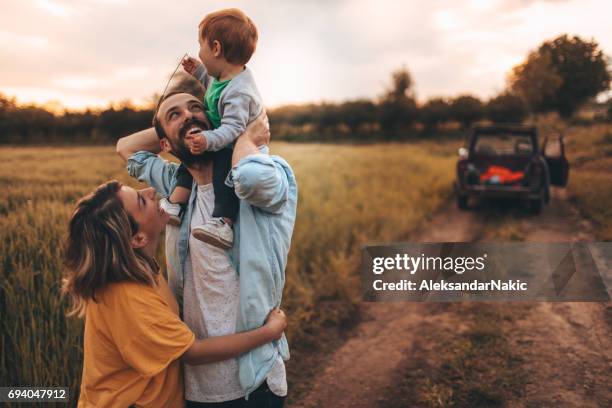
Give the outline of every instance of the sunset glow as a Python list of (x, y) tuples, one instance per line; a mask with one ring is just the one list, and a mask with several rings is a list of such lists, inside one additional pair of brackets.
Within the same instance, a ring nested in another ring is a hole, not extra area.
[[(471, 93), (485, 99), (504, 89), (507, 72), (543, 41), (563, 33), (576, 34), (586, 39), (594, 38), (608, 54), (612, 53), (612, 27), (607, 20), (612, 11), (612, 3), (602, 0), (532, 1), (528, 0), (466, 1), (357, 1), (311, 2), (269, 0), (265, 2), (238, 1), (231, 5), (243, 9), (257, 24), (260, 36), (257, 52), (250, 63), (267, 106), (295, 103), (344, 100), (362, 97), (373, 98), (383, 93), (392, 70), (405, 65), (413, 75), (417, 98), (421, 101), (432, 96)], [(212, 1), (160, 2), (117, 0), (34, 0), (19, 2), (5, 2), (0, 19), (0, 48), (2, 52), (0, 71), (0, 93), (16, 97), (20, 103), (55, 101), (68, 108), (101, 107), (111, 102), (130, 99), (139, 105), (163, 88), (167, 76), (185, 52), (197, 56), (197, 24), (207, 12), (228, 6), (226, 2)]]

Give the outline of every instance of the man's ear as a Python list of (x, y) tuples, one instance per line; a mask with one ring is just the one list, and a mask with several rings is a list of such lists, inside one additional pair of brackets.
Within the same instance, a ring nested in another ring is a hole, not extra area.
[(131, 244), (132, 248), (136, 249), (145, 247), (149, 242), (149, 240), (147, 236), (142, 232), (137, 232), (132, 238), (131, 240)]
[(160, 139), (160, 146), (163, 152), (169, 152), (171, 151), (171, 147), (166, 137), (162, 139)]
[(214, 57), (218, 57), (222, 56), (222, 46), (220, 42), (216, 40), (214, 40), (213, 43), (211, 50)]

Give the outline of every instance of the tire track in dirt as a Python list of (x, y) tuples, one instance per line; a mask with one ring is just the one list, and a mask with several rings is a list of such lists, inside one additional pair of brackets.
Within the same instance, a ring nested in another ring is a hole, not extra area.
[[(353, 332), (349, 340), (345, 343), (330, 356), (321, 375), (313, 381), (312, 388), (301, 401), (297, 401), (289, 406), (293, 408), (338, 407), (370, 408), (377, 405), (385, 391), (396, 378), (401, 363), (411, 354), (415, 337), (428, 323), (440, 326), (457, 327), (464, 324), (453, 314), (445, 311), (436, 304), (395, 302), (387, 303), (362, 303), (361, 310), (364, 319)], [(475, 214), (470, 212), (461, 212), (453, 206), (446, 209), (429, 223), (426, 229), (411, 239), (416, 242), (438, 242), (447, 241), (468, 242), (474, 240), (481, 232), (480, 224), (476, 220)]]
[[(515, 323), (511, 340), (513, 347), (520, 351), (525, 361), (523, 367), (530, 376), (523, 398), (509, 401), (508, 407), (597, 407), (612, 406), (612, 391), (610, 385), (612, 377), (612, 307), (609, 303), (588, 303), (569, 302), (565, 303), (533, 303), (529, 313)], [(523, 219), (522, 224), (526, 242), (568, 242), (593, 241), (592, 228), (589, 222), (580, 218), (579, 213), (566, 201), (566, 190), (553, 189), (551, 203), (542, 216), (531, 222)]]
[[(509, 407), (585, 407), (608, 406), (612, 398), (608, 384), (612, 376), (611, 309), (609, 304), (587, 303), (530, 303), (526, 314), (511, 324), (509, 341), (513, 350), (524, 358), (524, 369), (529, 375), (524, 396), (507, 401)], [(334, 407), (374, 407), (384, 401), (385, 393), (397, 383), (403, 363), (410, 357), (420, 332), (433, 324), (437, 327), (460, 331), (465, 328), (467, 318), (437, 304), (392, 302), (386, 303), (362, 303), (361, 308), (364, 319), (351, 333), (350, 339), (328, 357), (321, 374), (312, 381), (312, 386), (302, 399), (291, 404), (289, 408)], [(521, 217), (516, 221), (527, 242), (554, 242), (590, 240), (589, 226), (568, 203), (563, 190), (554, 190), (551, 202), (539, 217)], [(411, 239), (416, 242), (439, 242), (444, 241), (467, 242), (486, 239), (491, 235), (483, 218), (475, 211), (463, 212), (450, 205), (428, 223), (426, 229)]]

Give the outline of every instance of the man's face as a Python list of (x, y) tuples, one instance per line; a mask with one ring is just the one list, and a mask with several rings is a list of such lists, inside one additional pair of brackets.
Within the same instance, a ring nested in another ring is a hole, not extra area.
[(193, 164), (201, 160), (201, 156), (194, 156), (190, 151), (184, 139), (189, 135), (194, 135), (211, 128), (209, 122), (205, 115), (203, 103), (195, 97), (186, 93), (179, 93), (171, 96), (164, 100), (160, 106), (157, 116), (160, 123), (164, 130), (169, 147), (165, 147), (162, 141), (162, 147), (173, 154), (188, 166)]

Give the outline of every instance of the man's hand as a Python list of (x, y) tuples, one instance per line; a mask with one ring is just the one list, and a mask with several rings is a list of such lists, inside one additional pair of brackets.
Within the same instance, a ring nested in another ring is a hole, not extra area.
[(187, 146), (192, 154), (197, 155), (201, 154), (205, 152), (207, 148), (207, 141), (203, 133), (197, 134), (190, 134), (185, 137), (185, 141)]
[(193, 75), (196, 70), (202, 63), (198, 60), (192, 57), (188, 56), (182, 61), (182, 65), (185, 71), (192, 75)]
[(239, 136), (234, 147), (234, 151), (232, 157), (232, 166), (236, 165), (241, 159), (247, 156), (257, 154), (262, 154), (257, 146), (266, 145), (270, 142), (270, 134), (268, 118), (264, 110), (257, 118), (248, 125), (243, 134)]
[(280, 308), (271, 310), (266, 320), (265, 326), (269, 331), (272, 340), (279, 340), (281, 337), (283, 332), (287, 326), (287, 318), (284, 312)]
[(248, 139), (257, 146), (265, 145), (269, 144), (270, 140), (270, 134), (269, 123), (267, 115), (265, 109), (257, 118), (248, 125), (242, 137), (246, 137)]

